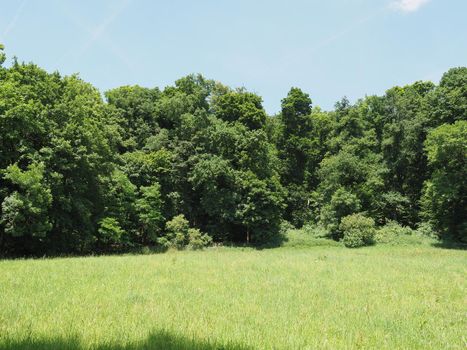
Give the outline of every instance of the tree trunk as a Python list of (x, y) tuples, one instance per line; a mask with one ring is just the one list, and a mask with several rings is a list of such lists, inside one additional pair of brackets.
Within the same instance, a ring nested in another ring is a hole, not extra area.
[(246, 236), (246, 241), (249, 246), (250, 243), (250, 234), (248, 226), (247, 225)]

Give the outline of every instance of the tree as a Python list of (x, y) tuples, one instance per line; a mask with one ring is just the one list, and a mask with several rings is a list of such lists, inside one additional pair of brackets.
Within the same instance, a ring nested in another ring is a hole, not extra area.
[(241, 187), (240, 192), (241, 198), (237, 206), (236, 217), (239, 222), (243, 227), (246, 244), (254, 243), (258, 244), (275, 243), (280, 239), (279, 234), (280, 219), (283, 208), (283, 201), (284, 197), (282, 187), (278, 179), (274, 177), (266, 180), (260, 180), (250, 172), (239, 173), (238, 183)]
[(103, 177), (101, 180), (102, 185), (105, 189), (103, 193), (104, 201), (104, 209), (102, 215), (105, 218), (111, 218), (117, 220), (118, 226), (128, 234), (134, 233), (136, 226), (136, 202), (138, 194), (137, 187), (130, 180), (123, 171), (115, 168), (110, 177)]
[[(98, 90), (75, 75), (63, 78), (59, 73), (48, 73), (32, 63), (26, 64), (14, 59), (9, 67), (4, 67), (5, 54), (0, 44), (0, 254), (60, 254), (129, 249), (133, 246), (161, 244), (201, 247), (211, 241), (271, 244), (279, 240), (279, 223), (285, 219), (297, 227), (310, 222), (323, 223), (334, 238), (342, 238), (342, 218), (361, 212), (380, 226), (394, 220), (404, 225), (418, 226), (421, 217), (429, 221), (446, 237), (465, 239), (465, 161), (466, 77), (467, 67), (449, 69), (437, 87), (432, 82), (416, 82), (408, 86), (391, 88), (382, 96), (368, 96), (352, 104), (344, 97), (331, 112), (313, 106), (309, 95), (293, 87), (282, 101), (280, 113), (272, 118), (266, 115), (260, 96), (242, 89), (233, 89), (198, 75), (189, 75), (163, 89), (126, 86), (107, 91), (105, 102)], [(178, 237), (173, 226), (177, 222), (185, 224)], [(165, 230), (165, 218), (174, 218)]]
[(340, 233), (338, 230), (341, 218), (347, 215), (362, 211), (366, 212), (373, 217), (378, 217), (379, 213), (377, 204), (381, 195), (384, 191), (384, 187), (383, 176), (386, 170), (382, 164), (378, 155), (373, 153), (368, 153), (366, 157), (362, 157), (355, 155), (344, 149), (335, 155), (326, 157), (322, 162), (318, 174), (320, 181), (315, 197), (319, 198), (320, 216), (320, 220), (328, 229), (335, 238), (340, 238)]
[(310, 116), (312, 102), (308, 94), (304, 93), (298, 88), (293, 87), (290, 90), (286, 98), (282, 99), (282, 111), (281, 116), (284, 126), (284, 133), (288, 135), (306, 135), (308, 128), (309, 114)]
[(231, 91), (219, 96), (214, 100), (213, 107), (217, 117), (223, 120), (233, 122), (239, 122), (247, 127), (251, 129), (259, 129), (265, 126), (264, 125), (266, 120), (266, 114), (262, 106), (262, 99), (258, 95), (241, 90), (236, 91)]
[[(238, 185), (235, 171), (231, 166), (228, 160), (216, 155), (204, 155), (197, 160), (190, 175), (189, 180), (199, 195), (199, 202), (202, 209), (206, 216), (205, 220), (208, 225), (216, 221), (217, 228), (223, 228), (223, 230), (229, 230), (229, 226), (235, 221), (235, 211), (239, 201)], [(217, 239), (223, 239), (213, 232), (213, 237)]]
[(97, 235), (98, 244), (102, 245), (103, 249), (107, 248), (112, 245), (117, 245), (122, 243), (122, 239), (125, 234), (125, 232), (121, 227), (117, 219), (109, 217), (106, 217), (100, 221), (99, 220), (98, 237)]
[(122, 137), (122, 147), (126, 150), (133, 150), (136, 148), (140, 148), (145, 145), (146, 141), (159, 127), (156, 103), (159, 99), (161, 94), (158, 88), (150, 89), (141, 87), (137, 86), (125, 86), (110, 90), (105, 93), (111, 111), (115, 120), (120, 128), (120, 133)]
[(141, 197), (136, 200), (136, 208), (138, 216), (139, 230), (139, 234), (142, 244), (152, 244), (156, 243), (161, 231), (164, 218), (161, 213), (162, 207), (162, 202), (160, 192), (160, 187), (158, 183), (154, 183), (153, 185), (145, 187), (146, 186), (140, 187)]
[(425, 147), (428, 157), (429, 164), (433, 171), (430, 179), (426, 181), (422, 201), (423, 217), (433, 223), (443, 236), (458, 239), (467, 242), (467, 160), (467, 121), (458, 121), (453, 124), (445, 124), (431, 131), (425, 143)]
[(4, 45), (2, 44), (0, 44), (0, 68), (1, 66), (5, 61), (6, 59), (6, 56), (3, 51), (4, 49)]
[(16, 163), (6, 168), (3, 178), (11, 183), (13, 191), (6, 196), (1, 204), (1, 210), (0, 223), (3, 227), (3, 236), (0, 230), (0, 247), (2, 247), (6, 238), (7, 241), (13, 238), (21, 238), (23, 253), (34, 253), (38, 250), (43, 248), (40, 244), (42, 239), (45, 238), (52, 228), (52, 224), (49, 215), (50, 206), (52, 201), (52, 197), (50, 189), (44, 178), (44, 163), (31, 163), (26, 170), (21, 170)]
[(285, 183), (293, 183), (300, 184), (304, 181), (307, 162), (307, 154), (310, 149), (310, 143), (309, 134), (312, 128), (310, 115), (311, 111), (311, 100), (308, 95), (297, 88), (292, 88), (288, 93), (287, 97), (282, 100), (282, 112), (280, 117), (283, 125), (283, 130), (281, 139), (279, 144), (280, 150), (280, 156), (284, 164), (284, 169), (282, 173)]
[(282, 99), (282, 110), (280, 115), (281, 127), (281, 132), (278, 138), (277, 145), (281, 162), (281, 177), (282, 183), (289, 192), (286, 198), (286, 219), (290, 221), (297, 226), (301, 226), (307, 219), (306, 211), (308, 210), (307, 203), (311, 189), (307, 181), (310, 181), (310, 173), (314, 173), (318, 163), (314, 163), (313, 145), (314, 139), (312, 134), (313, 130), (313, 120), (311, 116), (311, 108), (312, 102), (309, 95), (296, 88), (291, 88), (286, 98)]
[(467, 119), (467, 67), (458, 67), (451, 69), (443, 75), (439, 85), (429, 97), (430, 113), (434, 122), (433, 126), (437, 126), (443, 123), (454, 123), (455, 121)]
[(341, 187), (335, 191), (329, 201), (324, 204), (320, 213), (320, 220), (324, 225), (334, 239), (338, 239), (342, 237), (342, 231), (339, 230), (342, 218), (358, 212), (361, 210), (361, 201), (355, 194)]
[(388, 170), (385, 180), (388, 190), (398, 194), (407, 204), (403, 215), (396, 218), (400, 222), (414, 226), (418, 220), (419, 202), (424, 182), (429, 175), (427, 167), (427, 159), (422, 145), (433, 122), (429, 112), (427, 101), (428, 96), (433, 92), (434, 84), (430, 82), (417, 82), (401, 88), (396, 87), (387, 91), (383, 99), (385, 106), (385, 118), (382, 127), (381, 151)]
[(49, 106), (48, 116), (54, 124), (49, 133), (46, 146), (39, 151), (45, 164), (53, 198), (51, 214), (55, 219), (50, 238), (50, 248), (57, 251), (66, 252), (81, 252), (92, 251), (97, 232), (97, 226), (105, 209), (107, 188), (102, 180), (111, 176), (115, 168), (115, 154), (113, 150), (111, 140), (114, 135), (111, 121), (107, 119), (106, 110), (99, 92), (95, 88), (76, 77), (75, 76), (64, 78), (61, 95), (56, 102)]

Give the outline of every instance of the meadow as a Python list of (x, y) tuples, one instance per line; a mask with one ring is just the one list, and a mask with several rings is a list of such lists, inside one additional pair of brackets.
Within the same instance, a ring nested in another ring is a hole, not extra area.
[(425, 245), (397, 246), (382, 245), (351, 250), (341, 246), (289, 247), (260, 250), (245, 248), (214, 247), (203, 251), (170, 251), (164, 254), (13, 260), (0, 260), (0, 349), (308, 349), (367, 348), (390, 349), (461, 349), (466, 347), (467, 312), (467, 256), (464, 250), (444, 249)]

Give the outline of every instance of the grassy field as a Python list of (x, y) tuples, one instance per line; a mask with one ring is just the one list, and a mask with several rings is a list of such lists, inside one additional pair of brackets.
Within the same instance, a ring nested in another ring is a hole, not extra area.
[(153, 255), (42, 259), (36, 260), (0, 260), (0, 349), (293, 349), (369, 349), (466, 349), (467, 342), (467, 251), (421, 246), (378, 246), (352, 250), (341, 247), (323, 246), (307, 248), (288, 247), (266, 250), (256, 250), (244, 248), (213, 248), (199, 252), (171, 252)]

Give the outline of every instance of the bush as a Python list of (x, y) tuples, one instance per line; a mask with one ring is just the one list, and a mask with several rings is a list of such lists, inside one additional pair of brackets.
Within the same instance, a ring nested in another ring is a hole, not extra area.
[(421, 236), (431, 238), (437, 238), (438, 236), (437, 232), (436, 232), (431, 224), (426, 222), (421, 222), (418, 226), (416, 230), (416, 233)]
[(321, 225), (318, 225), (308, 224), (304, 226), (303, 226), (302, 230), (303, 230), (305, 234), (311, 237), (316, 238), (325, 238), (329, 237), (329, 232), (326, 228)]
[(295, 229), (294, 225), (292, 225), (289, 221), (285, 220), (282, 220), (280, 224), (279, 233), (281, 236), (286, 237), (288, 232)]
[(378, 229), (374, 240), (378, 243), (396, 245), (409, 245), (432, 244), (437, 241), (437, 235), (429, 223), (421, 223), (416, 230), (409, 227), (403, 226), (394, 221), (389, 221), (386, 225)]
[(123, 237), (125, 232), (120, 226), (118, 221), (114, 218), (109, 217), (105, 217), (99, 222), (98, 235), (98, 241), (104, 245), (109, 244), (116, 244), (121, 243)]
[(211, 244), (213, 239), (208, 235), (203, 233), (198, 229), (189, 227), (189, 224), (183, 214), (176, 216), (171, 220), (166, 223), (167, 237), (160, 238), (158, 241), (162, 246), (180, 249), (187, 247), (193, 249), (201, 249)]
[(163, 242), (163, 240), (159, 240), (163, 243), (167, 244), (172, 247), (179, 249), (184, 248), (188, 243), (188, 237), (189, 223), (186, 219), (183, 214), (179, 214), (181, 215), (176, 216), (171, 220), (166, 223), (167, 237), (166, 242)]
[(342, 233), (339, 229), (339, 226), (343, 217), (347, 216), (359, 211), (361, 208), (361, 204), (359, 198), (354, 194), (343, 188), (339, 188), (333, 194), (329, 203), (322, 208), (320, 221), (332, 235), (334, 239), (338, 239), (342, 238)]
[(339, 228), (343, 235), (343, 242), (345, 246), (353, 248), (373, 244), (374, 242), (373, 240), (376, 232), (374, 219), (366, 217), (362, 214), (353, 214), (342, 218)]
[(202, 233), (199, 229), (191, 228), (189, 229), (188, 230), (188, 238), (189, 242), (188, 247), (194, 250), (202, 249), (203, 248), (208, 246), (212, 244), (212, 239), (209, 235), (205, 234)]
[(398, 222), (394, 221), (388, 221), (388, 223), (377, 230), (375, 237), (375, 242), (380, 243), (390, 243), (398, 241), (401, 238), (399, 237), (411, 235), (415, 232), (409, 227), (401, 226)]
[(159, 246), (163, 248), (161, 249), (167, 249), (171, 247), (171, 242), (166, 238), (168, 237), (158, 237), (156, 241)]

